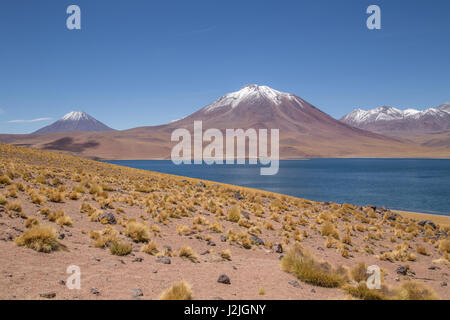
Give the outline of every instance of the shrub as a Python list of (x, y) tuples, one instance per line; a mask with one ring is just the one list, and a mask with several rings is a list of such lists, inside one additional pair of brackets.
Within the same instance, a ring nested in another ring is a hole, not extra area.
[(261, 295), (265, 295), (266, 292), (264, 287), (260, 287), (258, 291), (258, 294)]
[(219, 254), (221, 258), (225, 260), (229, 260), (230, 262), (231, 258), (231, 251), (227, 249), (227, 250), (220, 251)]
[(26, 228), (30, 228), (36, 225), (39, 225), (39, 220), (35, 218), (28, 218), (26, 221), (25, 226)]
[(241, 218), (241, 214), (240, 209), (238, 205), (233, 205), (233, 206), (229, 208), (228, 213), (227, 220), (228, 220), (232, 222), (238, 222)]
[(0, 196), (0, 205), (4, 205), (8, 202), (7, 201), (1, 194)]
[(179, 253), (178, 252), (179, 257), (185, 258), (195, 263), (198, 262), (198, 258), (196, 254), (194, 252), (191, 247), (188, 246), (184, 246), (180, 248)]
[(124, 256), (130, 254), (132, 250), (132, 246), (131, 245), (127, 243), (123, 243), (118, 241), (113, 241), (110, 245), (110, 250), (111, 254), (119, 256)]
[(367, 266), (364, 262), (360, 262), (359, 264), (352, 269), (351, 269), (350, 273), (353, 280), (357, 282), (366, 281), (368, 277), (367, 270)]
[(450, 239), (444, 239), (446, 240), (441, 240), (439, 244), (439, 250), (444, 253), (450, 253)]
[(416, 249), (417, 253), (419, 253), (419, 254), (427, 256), (430, 255), (427, 251), (425, 246), (421, 245), (419, 246), (417, 246)]
[(217, 222), (214, 222), (210, 224), (209, 229), (210, 230), (217, 233), (222, 233), (223, 231), (222, 225), (221, 224)]
[(59, 248), (59, 244), (57, 240), (56, 232), (53, 228), (46, 226), (34, 226), (22, 234), (22, 235), (15, 239), (15, 243), (20, 246), (24, 246), (39, 252), (49, 253)]
[(33, 194), (31, 197), (31, 200), (33, 204), (37, 204), (40, 205), (44, 204), (44, 203), (46, 200), (47, 199), (43, 196), (41, 196), (37, 194)]
[(6, 209), (9, 210), (20, 213), (21, 211), (22, 213), (22, 206), (20, 201), (16, 201), (8, 203), (7, 202)]
[(11, 184), (11, 180), (8, 176), (4, 175), (0, 176), (0, 184), (9, 185)]
[(73, 224), (73, 223), (72, 219), (68, 216), (64, 216), (66, 215), (60, 217), (56, 220), (56, 224), (58, 224), (60, 226), (72, 226)]
[(53, 192), (52, 192), (49, 198), (49, 199), (51, 202), (60, 203), (64, 202), (64, 200), (65, 194), (63, 192), (55, 191)]
[(125, 231), (125, 235), (131, 238), (133, 241), (138, 242), (145, 242), (149, 240), (150, 238), (148, 227), (141, 223), (135, 221), (131, 221), (127, 223)]
[(430, 288), (423, 284), (413, 281), (406, 281), (400, 285), (397, 295), (398, 299), (403, 300), (438, 300), (439, 298), (435, 292)]
[(60, 211), (55, 211), (48, 215), (48, 217), (49, 221), (54, 222), (61, 217), (63, 217), (65, 214), (64, 210), (58, 210)]
[(369, 289), (365, 283), (360, 283), (357, 287), (347, 286), (346, 285), (343, 289), (347, 292), (354, 297), (365, 300), (386, 300), (387, 298), (381, 290), (373, 289)]
[(147, 244), (142, 246), (140, 250), (142, 252), (144, 252), (151, 255), (157, 255), (155, 254), (159, 253), (159, 249), (157, 247), (156, 243), (152, 241), (151, 241)]
[(301, 280), (307, 283), (323, 287), (339, 287), (346, 282), (345, 276), (339, 273), (335, 270), (327, 263), (323, 262), (319, 262), (307, 251), (303, 249), (300, 245), (297, 244), (293, 246), (281, 260), (281, 266), (283, 271), (291, 273)]
[(168, 289), (163, 292), (160, 297), (160, 300), (192, 300), (193, 298), (191, 288), (186, 282), (182, 281), (178, 283), (173, 285)]
[(338, 232), (332, 223), (328, 221), (325, 221), (321, 229), (321, 234), (324, 236), (331, 236), (336, 239), (339, 239), (339, 235)]
[(50, 208), (47, 207), (42, 209), (38, 212), (42, 215), (47, 216), (49, 215), (51, 211)]

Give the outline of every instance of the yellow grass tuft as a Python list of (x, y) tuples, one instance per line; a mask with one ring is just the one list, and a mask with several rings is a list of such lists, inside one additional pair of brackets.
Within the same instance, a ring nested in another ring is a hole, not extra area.
[(345, 276), (339, 273), (335, 270), (326, 262), (318, 262), (312, 254), (302, 248), (299, 244), (293, 246), (281, 260), (281, 266), (283, 271), (291, 273), (301, 280), (307, 283), (323, 287), (330, 287), (330, 288), (342, 286), (346, 281)]
[(145, 225), (141, 223), (135, 221), (131, 221), (127, 223), (125, 231), (125, 235), (131, 238), (133, 241), (138, 242), (146, 242), (150, 239), (150, 235), (149, 228)]
[(20, 246), (24, 246), (39, 252), (49, 253), (58, 249), (59, 245), (57, 238), (56, 232), (53, 228), (46, 226), (34, 226), (22, 234), (22, 235), (15, 239), (15, 243)]
[(118, 241), (113, 241), (110, 245), (110, 250), (111, 254), (119, 256), (124, 256), (130, 254), (132, 250), (132, 246), (131, 245), (127, 243), (123, 243)]
[(168, 289), (163, 292), (160, 297), (160, 300), (191, 300), (193, 299), (191, 287), (184, 281), (182, 281), (178, 283), (173, 285)]
[(197, 256), (191, 247), (187, 246), (182, 246), (184, 247), (181, 247), (178, 253), (179, 257), (185, 258), (195, 263), (198, 262), (198, 258)]

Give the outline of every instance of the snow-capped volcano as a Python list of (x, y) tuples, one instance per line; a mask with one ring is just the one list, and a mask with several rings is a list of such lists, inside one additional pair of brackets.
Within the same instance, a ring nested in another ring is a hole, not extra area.
[(95, 132), (107, 131), (114, 130), (94, 118), (86, 113), (81, 111), (72, 111), (62, 117), (62, 118), (50, 125), (42, 128), (33, 133), (38, 134), (58, 132), (70, 132), (74, 131)]
[(287, 93), (278, 91), (267, 86), (251, 85), (247, 85), (238, 91), (227, 94), (223, 96), (211, 104), (204, 108), (206, 112), (210, 112), (222, 107), (227, 107), (235, 108), (240, 105), (244, 103), (249, 104), (261, 103), (261, 102), (265, 103), (269, 102), (278, 105), (282, 104), (284, 100), (289, 100), (297, 103), (302, 108), (302, 100), (294, 95)]
[(402, 110), (392, 107), (385, 106), (369, 110), (356, 109), (339, 120), (354, 127), (382, 133), (396, 132), (413, 133), (417, 133), (440, 132), (450, 130), (450, 104), (446, 103), (438, 107), (426, 109), (421, 111), (416, 109), (411, 109)]

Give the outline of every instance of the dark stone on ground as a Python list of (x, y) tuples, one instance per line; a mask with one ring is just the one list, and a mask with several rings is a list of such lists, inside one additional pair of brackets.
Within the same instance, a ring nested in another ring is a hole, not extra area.
[(250, 238), (255, 244), (260, 245), (264, 245), (264, 241), (258, 237), (256, 236), (251, 236)]
[(226, 236), (222, 235), (220, 237), (221, 242), (226, 242), (227, 239)]
[(90, 290), (91, 294), (98, 295), (100, 294), (99, 290), (95, 288), (91, 288)]
[(426, 225), (430, 225), (433, 229), (436, 229), (437, 227), (435, 223), (430, 220), (425, 220), (421, 221), (418, 223), (420, 226), (425, 227)]
[(397, 274), (406, 275), (407, 275), (408, 271), (408, 269), (404, 266), (398, 266), (397, 271), (396, 269)]
[(223, 274), (221, 275), (220, 275), (217, 281), (217, 282), (225, 284), (231, 284), (230, 278), (227, 275)]
[(141, 289), (137, 288), (138, 289), (131, 289), (132, 293), (133, 291), (133, 296), (134, 298), (143, 296), (143, 293)]
[(295, 280), (292, 280), (287, 283), (289, 284), (296, 288), (302, 288), (299, 282)]
[(156, 260), (156, 262), (162, 263), (165, 264), (171, 264), (171, 262), (170, 258), (163, 256), (158, 256)]
[(279, 244), (275, 244), (275, 252), (278, 253), (283, 253), (283, 249), (282, 244), (278, 243)]
[(99, 221), (103, 221), (101, 220), (106, 219), (107, 223), (110, 224), (116, 224), (117, 222), (115, 216), (110, 212), (105, 212), (99, 215)]

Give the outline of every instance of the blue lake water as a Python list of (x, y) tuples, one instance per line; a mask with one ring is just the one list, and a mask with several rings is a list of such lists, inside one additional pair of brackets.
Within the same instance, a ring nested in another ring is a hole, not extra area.
[(450, 160), (430, 159), (312, 159), (307, 161), (297, 160), (288, 160), (280, 161), (280, 168), (278, 174), (273, 176), (261, 176), (259, 166), (251, 165), (175, 165), (169, 160), (138, 160), (106, 161), (111, 163), (135, 168), (209, 180), (265, 190), (295, 196), (317, 201), (331, 201), (339, 203), (350, 203), (360, 205), (372, 204), (379, 206), (385, 206), (392, 209), (450, 215)]

